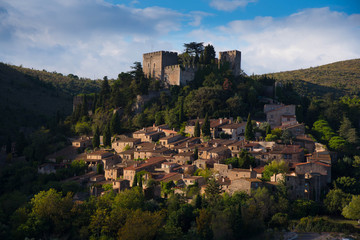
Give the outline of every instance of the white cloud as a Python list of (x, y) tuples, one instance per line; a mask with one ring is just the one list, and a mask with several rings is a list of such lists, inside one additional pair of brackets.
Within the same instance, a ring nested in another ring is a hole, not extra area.
[(233, 11), (238, 8), (241, 7), (246, 7), (249, 3), (258, 1), (256, 0), (211, 0), (210, 5), (211, 6), (216, 9), (218, 10), (225, 11)]
[[(116, 76), (119, 72), (128, 70), (134, 61), (141, 61), (143, 52), (149, 51), (149, 47), (161, 50), (160, 39), (170, 32), (178, 31), (181, 27), (183, 21), (189, 17), (173, 10), (159, 7), (137, 8), (121, 5), (113, 5), (100, 0), (58, 0), (54, 1), (38, 0), (28, 1), (12, 0), (0, 3), (0, 61), (42, 69), (53, 71), (78, 74), (80, 76), (102, 78), (103, 75)], [(171, 44), (165, 43), (162, 47), (172, 47)]]
[(321, 8), (317, 9), (307, 9), (286, 17), (281, 18), (265, 17), (258, 17), (252, 20), (233, 21), (224, 26), (219, 26), (217, 29), (207, 30), (200, 29), (192, 32), (190, 36), (196, 39), (198, 39), (204, 36), (214, 43), (217, 51), (232, 49), (239, 49), (242, 53), (242, 67), (248, 74), (257, 73), (265, 73), (303, 68), (325, 64), (337, 61), (351, 59), (360, 57), (360, 47), (359, 43), (360, 39), (360, 14), (346, 15), (348, 14), (332, 11), (328, 8)]

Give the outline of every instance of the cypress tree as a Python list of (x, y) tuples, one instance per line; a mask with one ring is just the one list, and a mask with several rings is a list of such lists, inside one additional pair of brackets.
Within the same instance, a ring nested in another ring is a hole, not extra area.
[(98, 125), (95, 130), (95, 131), (92, 141), (93, 148), (98, 148), (100, 144), (100, 135)]
[(206, 114), (204, 122), (202, 128), (202, 132), (203, 136), (209, 136), (211, 135), (210, 128), (210, 123), (208, 118), (208, 114)]
[(105, 147), (109, 147), (107, 146), (111, 147), (111, 137), (110, 128), (110, 124), (106, 124), (108, 125), (106, 126), (103, 134), (103, 142)]
[(112, 117), (111, 122), (111, 127), (110, 125), (111, 132), (112, 137), (113, 135), (120, 134), (121, 132), (121, 125), (120, 118), (117, 112), (115, 112)]
[(199, 122), (197, 119), (195, 126), (194, 133), (194, 137), (200, 137), (200, 127)]
[(81, 110), (80, 117), (84, 116), (88, 116), (88, 105), (86, 93), (85, 95), (84, 93), (83, 102), (81, 106)]
[(179, 120), (179, 127), (184, 120), (184, 116), (183, 105), (183, 99), (181, 102), (179, 113), (179, 117), (178, 122)]
[(252, 123), (251, 122), (250, 113), (249, 113), (246, 125), (245, 132), (245, 139), (249, 141), (254, 139), (254, 135)]
[(266, 128), (266, 132), (265, 136), (268, 136), (266, 135), (271, 134), (271, 127), (269, 123)]
[(199, 148), (195, 147), (194, 154), (194, 159), (197, 160), (198, 158), (198, 149)]

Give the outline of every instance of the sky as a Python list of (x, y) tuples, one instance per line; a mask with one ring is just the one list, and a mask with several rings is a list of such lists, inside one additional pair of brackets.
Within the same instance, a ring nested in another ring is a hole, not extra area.
[(195, 41), (213, 45), (216, 51), (239, 50), (242, 54), (242, 68), (248, 75), (259, 74), (313, 67), (338, 61), (360, 58), (360, 0), (201, 0), (25, 0), (0, 0), (0, 62), (42, 70), (55, 71), (66, 75), (72, 73), (84, 78), (101, 79), (105, 76), (116, 78), (119, 73), (129, 71), (136, 61), (142, 62), (142, 53), (163, 50), (181, 53), (184, 49), (183, 44)]

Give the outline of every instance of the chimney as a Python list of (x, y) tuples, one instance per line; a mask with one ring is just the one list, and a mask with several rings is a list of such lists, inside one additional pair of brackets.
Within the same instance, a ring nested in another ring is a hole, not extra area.
[(156, 124), (154, 122), (153, 125), (154, 129), (156, 126)]
[(219, 120), (221, 125), (223, 123), (223, 119), (221, 118)]
[(250, 172), (254, 171), (253, 170), (252, 166), (250, 164)]
[(188, 149), (189, 146), (189, 142), (186, 142), (186, 146)]

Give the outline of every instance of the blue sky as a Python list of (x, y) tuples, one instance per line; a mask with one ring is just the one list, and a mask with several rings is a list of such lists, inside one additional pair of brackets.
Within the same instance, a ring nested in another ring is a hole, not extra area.
[(106, 75), (114, 79), (122, 71), (129, 71), (134, 61), (142, 61), (142, 53), (147, 52), (165, 50), (182, 52), (184, 43), (194, 41), (213, 44), (216, 51), (237, 49), (242, 52), (242, 68), (248, 74), (258, 74), (305, 68), (348, 59), (360, 58), (360, 4), (358, 0), (311, 0), (186, 0), (180, 1), (166, 0), (30, 0), (0, 0), (0, 61), (8, 63), (36, 69), (60, 72), (66, 74), (72, 73), (82, 77), (101, 78)]

